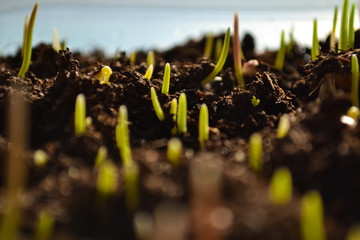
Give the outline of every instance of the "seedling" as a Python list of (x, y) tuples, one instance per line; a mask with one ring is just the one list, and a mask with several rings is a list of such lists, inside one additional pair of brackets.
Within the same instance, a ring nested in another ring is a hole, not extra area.
[(98, 200), (102, 201), (112, 194), (114, 194), (117, 188), (118, 175), (117, 170), (115, 164), (108, 160), (106, 161), (105, 161), (99, 166), (99, 170), (97, 180), (97, 188)]
[(200, 146), (203, 146), (209, 138), (209, 117), (207, 105), (203, 103), (200, 110), (199, 121), (199, 138)]
[(53, 35), (52, 47), (58, 54), (61, 49), (61, 44), (59, 38), (58, 33), (56, 29), (57, 28), (53, 28), (53, 32), (52, 37)]
[(134, 212), (138, 207), (139, 203), (139, 171), (138, 167), (136, 163), (132, 162), (132, 163), (124, 167), (123, 172), (124, 170), (124, 174), (125, 194), (127, 207), (130, 212)]
[(249, 156), (249, 164), (250, 168), (257, 172), (261, 171), (263, 167), (263, 155), (262, 138), (260, 134), (259, 133), (255, 133), (250, 136)]
[(213, 47), (214, 39), (214, 35), (213, 33), (209, 33), (206, 38), (205, 46), (204, 51), (204, 58), (211, 58)]
[[(135, 65), (136, 61), (136, 51), (134, 51), (130, 54), (129, 61), (130, 59), (130, 63), (131, 65)], [(150, 66), (149, 64), (148, 66)]]
[(353, 118), (354, 120), (358, 119), (359, 115), (360, 115), (360, 111), (358, 107), (352, 106), (348, 109), (346, 116), (347, 115), (349, 117)]
[(347, 27), (348, 25), (348, 14), (349, 2), (348, 0), (344, 0), (343, 4), (341, 20), (340, 33), (338, 50), (343, 51), (344, 51), (348, 48), (347, 47), (348, 39), (347, 41), (348, 33)]
[(153, 65), (151, 64), (148, 68), (144, 76), (144, 79), (150, 80), (152, 78), (153, 70)]
[(294, 46), (294, 27), (292, 27), (290, 32), (289, 35), (289, 42), (286, 48), (286, 55), (289, 56), (290, 56), (293, 50)]
[(47, 156), (46, 152), (42, 151), (44, 150), (38, 149), (40, 150), (36, 150), (34, 154), (34, 161), (35, 165), (40, 166), (38, 167), (42, 167), (46, 165), (48, 160), (48, 156)]
[(201, 85), (203, 86), (212, 81), (219, 72), (220, 72), (224, 65), (228, 54), (230, 43), (230, 28), (228, 28), (226, 33), (222, 50), (219, 60), (212, 72), (203, 80), (202, 79)]
[(176, 121), (177, 109), (177, 99), (176, 98), (172, 99), (172, 100), (170, 104), (170, 112), (169, 110), (170, 115), (173, 115), (173, 119), (174, 123)]
[(151, 52), (148, 52), (147, 57), (147, 66), (153, 65), (154, 67), (155, 65), (155, 56), (153, 51), (149, 51)]
[(332, 31), (330, 37), (330, 50), (335, 51), (336, 49), (335, 43), (336, 41), (336, 31), (337, 19), (338, 11), (338, 7), (339, 6), (335, 5), (334, 15)]
[(167, 152), (167, 157), (168, 161), (172, 164), (172, 166), (176, 168), (180, 163), (180, 159), (182, 151), (182, 142), (177, 138), (171, 138), (168, 143)]
[(161, 107), (155, 90), (154, 87), (151, 87), (151, 98), (154, 110), (157, 116), (160, 121), (164, 121), (165, 117), (163, 111)]
[(95, 167), (97, 168), (106, 160), (107, 154), (107, 148), (103, 146), (101, 146), (98, 151), (96, 156), (95, 163)]
[(168, 63), (166, 63), (164, 73), (162, 88), (162, 92), (160, 93), (167, 95), (168, 95), (169, 91), (170, 77), (170, 73), (171, 69), (170, 68), (170, 64)]
[(301, 232), (303, 240), (325, 240), (326, 238), (324, 223), (323, 214), (323, 205), (321, 197), (317, 190), (311, 190), (305, 194), (302, 198), (301, 203)]
[(125, 105), (119, 106), (119, 110), (118, 123), (115, 130), (116, 138), (117, 145), (120, 151), (120, 153), (123, 165), (126, 166), (132, 163), (132, 159), (131, 152), (129, 136), (128, 123), (128, 114), (127, 109)]
[(29, 20), (26, 18), (24, 30), (25, 30), (24, 36), (23, 51), (23, 59), (21, 68), (18, 74), (18, 76), (24, 78), (25, 74), (28, 70), (30, 63), (31, 59), (32, 47), (32, 42), (33, 30), (37, 11), (38, 7), (38, 3), (35, 3), (34, 7), (30, 16)]
[(315, 17), (313, 25), (313, 38), (312, 43), (311, 56), (311, 60), (313, 61), (317, 59), (319, 54), (319, 45), (317, 32), (317, 20)]
[(285, 59), (286, 48), (285, 39), (285, 32), (283, 31), (281, 32), (281, 36), (280, 49), (278, 51), (275, 62), (275, 67), (279, 70), (281, 71), (283, 68), (284, 63)]
[(35, 231), (35, 234), (34, 239), (37, 240), (48, 240), (52, 239), (53, 232), (54, 226), (54, 218), (51, 214), (44, 210), (42, 210), (39, 215)]
[(260, 99), (257, 99), (254, 95), (251, 101), (252, 105), (255, 107), (257, 107), (259, 105), (260, 101)]
[(75, 117), (74, 122), (75, 134), (76, 136), (80, 136), (84, 134), (86, 129), (86, 125), (85, 121), (86, 115), (86, 102), (84, 94), (78, 94), (75, 104)]
[(235, 12), (234, 19), (234, 27), (233, 46), (234, 66), (235, 70), (235, 74), (237, 81), (239, 87), (243, 89), (245, 88), (245, 84), (243, 74), (241, 59), (241, 47), (239, 35), (239, 31), (238, 16), (237, 12)]
[(29, 21), (29, 17), (27, 14), (25, 17), (24, 27), (23, 38), (23, 42), (21, 52), (21, 56), (23, 59), (24, 55), (24, 52), (26, 47), (27, 37), (27, 30)]
[(183, 134), (187, 132), (187, 102), (185, 93), (181, 93), (179, 99), (179, 106), (177, 119), (177, 123), (178, 133)]
[(223, 42), (221, 38), (218, 38), (215, 43), (215, 59), (218, 61), (221, 55), (222, 48)]
[(95, 79), (99, 80), (101, 84), (109, 84), (109, 79), (112, 73), (112, 71), (110, 67), (108, 66), (104, 66), (99, 73), (95, 75)]
[(85, 123), (86, 127), (90, 127), (92, 124), (92, 118), (88, 116), (88, 117), (85, 118)]
[(359, 240), (360, 238), (360, 225), (359, 223), (352, 225), (348, 232), (346, 240)]
[(353, 48), (354, 48), (354, 43), (355, 37), (354, 26), (355, 10), (355, 3), (353, 3), (351, 8), (349, 20), (348, 37), (348, 47)]
[(359, 109), (359, 96), (358, 92), (359, 82), (359, 64), (357, 56), (354, 53), (351, 58), (352, 75), (351, 94), (352, 101), (352, 105), (358, 107)]
[(287, 114), (283, 114), (280, 119), (279, 122), (277, 130), (277, 138), (281, 139), (285, 137), (287, 135), (290, 128), (290, 122), (289, 115)]
[(284, 205), (288, 203), (291, 200), (292, 196), (292, 179), (290, 171), (285, 167), (281, 167), (277, 169), (276, 169), (272, 177), (270, 182), (269, 195), (270, 199), (274, 204), (279, 205)]

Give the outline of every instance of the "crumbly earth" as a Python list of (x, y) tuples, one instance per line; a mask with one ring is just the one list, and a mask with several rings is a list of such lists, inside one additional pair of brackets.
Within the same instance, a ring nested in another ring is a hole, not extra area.
[[(351, 54), (360, 55), (358, 50), (341, 53), (322, 53), (318, 60), (310, 62), (306, 49), (296, 45), (285, 61), (284, 69), (280, 71), (273, 67), (276, 52), (255, 53), (253, 38), (248, 34), (242, 43), (246, 60), (257, 59), (259, 64), (245, 77), (247, 89), (238, 89), (234, 74), (232, 49), (220, 74), (221, 81), (215, 81), (203, 87), (199, 84), (214, 68), (216, 60), (201, 58), (205, 40), (192, 41), (164, 52), (155, 52), (156, 60), (153, 77), (150, 81), (143, 78), (146, 68), (146, 52), (138, 52), (135, 66), (123, 52), (117, 59), (106, 58), (101, 52), (86, 55), (72, 52), (68, 49), (56, 53), (50, 45), (42, 44), (34, 47), (30, 68), (24, 79), (17, 76), (21, 63), (21, 54), (0, 59), (0, 167), (0, 186), (4, 190), (0, 196), (0, 213), (4, 213), (6, 200), (4, 196), (6, 154), (12, 147), (8, 137), (9, 96), (15, 92), (23, 96), (30, 111), (28, 120), (30, 133), (28, 150), (23, 155), (28, 173), (22, 208), (21, 235), (23, 239), (31, 239), (39, 212), (46, 209), (55, 219), (53, 239), (136, 239), (133, 218), (140, 212), (154, 214), (157, 228), (144, 239), (174, 239), (184, 234), (184, 239), (301, 239), (300, 224), (301, 195), (312, 189), (318, 190), (323, 198), (325, 225), (328, 239), (344, 239), (350, 226), (360, 220), (360, 129), (358, 125), (352, 127), (339, 121), (351, 105), (350, 92)], [(126, 105), (128, 110), (130, 139), (133, 160), (139, 165), (139, 204), (135, 211), (130, 211), (126, 203), (126, 193), (122, 163), (115, 137), (119, 105)], [(169, 114), (171, 99), (179, 97), (180, 93), (185, 93), (187, 98), (187, 118), (188, 130), (186, 134), (176, 135), (184, 145), (180, 165), (177, 169), (167, 161), (166, 148), (174, 127), (173, 116)], [(109, 160), (115, 162), (118, 172), (117, 191), (100, 204), (97, 200), (97, 182), (98, 170), (93, 166), (99, 146), (106, 146)], [(268, 185), (273, 172), (280, 166), (287, 166), (292, 173), (294, 190), (291, 202), (283, 206), (274, 205), (268, 198)], [(187, 210), (187, 227), (177, 236), (160, 229), (161, 222), (156, 214), (158, 206), (167, 201), (177, 202)], [(256, 173), (248, 167), (248, 137), (258, 131), (263, 138), (264, 166), (261, 172)], [(75, 99), (80, 92), (86, 96), (86, 115), (92, 118), (92, 124), (87, 127), (85, 134), (79, 137), (74, 135), (74, 111)], [(196, 188), (192, 174), (195, 164), (216, 161), (214, 173), (202, 176), (205, 180), (217, 179), (206, 193)], [(204, 102), (209, 108), (210, 140), (201, 148), (198, 142), (198, 123), (200, 107)], [(291, 127), (287, 136), (281, 140), (275, 137), (280, 116), (286, 113), (290, 115)], [(155, 87), (165, 114), (165, 121), (159, 121), (153, 109), (150, 94), (150, 87)], [(163, 70), (167, 62), (171, 64), (170, 91), (169, 96), (161, 95)], [(110, 78), (110, 84), (102, 84), (93, 77), (106, 64), (114, 71)], [(36, 149), (43, 149), (50, 159), (45, 167), (34, 165), (33, 156)], [(261, 103), (255, 108), (251, 102), (254, 95)]]

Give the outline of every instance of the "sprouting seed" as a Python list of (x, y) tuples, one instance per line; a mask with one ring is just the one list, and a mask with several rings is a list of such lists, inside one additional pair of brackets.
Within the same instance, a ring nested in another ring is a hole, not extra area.
[(230, 44), (230, 28), (228, 28), (226, 33), (222, 50), (219, 60), (212, 72), (203, 80), (201, 81), (201, 85), (203, 86), (212, 81), (221, 70), (223, 67), (227, 58)]
[(317, 20), (315, 17), (313, 25), (313, 38), (312, 43), (311, 56), (311, 60), (313, 61), (317, 59), (319, 54), (319, 45), (317, 32)]
[(219, 61), (218, 60), (220, 59), (222, 48), (223, 42), (221, 38), (218, 38), (215, 43), (215, 60)]
[(359, 96), (358, 92), (359, 82), (359, 64), (357, 56), (354, 53), (351, 58), (351, 64), (352, 78), (351, 91), (352, 105), (358, 107), (359, 109)]
[(212, 32), (208, 34), (206, 38), (204, 52), (204, 58), (211, 58), (213, 47), (214, 38), (214, 34)]
[(122, 162), (124, 166), (128, 165), (132, 163), (132, 158), (130, 144), (129, 136), (128, 121), (128, 114), (127, 109), (125, 105), (123, 105), (119, 107), (118, 125), (117, 123), (115, 131), (117, 145), (120, 151)]
[(353, 3), (350, 12), (349, 20), (348, 35), (348, 47), (350, 48), (354, 48), (354, 44), (355, 36), (354, 27), (355, 9), (355, 3)]
[(129, 212), (133, 212), (138, 208), (139, 202), (139, 170), (137, 165), (134, 161), (132, 163), (126, 166), (124, 166), (123, 171), (124, 175), (125, 193), (127, 208)]
[(58, 33), (56, 29), (57, 28), (53, 28), (53, 32), (52, 37), (53, 35), (52, 47), (55, 51), (59, 53), (59, 52), (61, 49), (61, 44), (59, 38)]
[(283, 205), (287, 203), (291, 200), (292, 196), (292, 179), (291, 174), (288, 168), (284, 167), (279, 167), (281, 168), (276, 169), (272, 176), (270, 183), (269, 193), (270, 199), (274, 204), (279, 205)]
[(157, 116), (160, 121), (164, 121), (165, 119), (165, 117), (163, 111), (161, 107), (155, 90), (154, 87), (151, 87), (151, 98), (154, 110)]
[(255, 107), (259, 105), (260, 101), (260, 99), (257, 99), (254, 95), (251, 101), (252, 105)]
[(147, 66), (148, 66), (152, 65), (155, 66), (155, 55), (153, 51), (149, 51), (147, 55)]
[(169, 91), (170, 79), (170, 73), (171, 69), (170, 68), (170, 64), (168, 63), (166, 63), (165, 67), (163, 80), (162, 89), (161, 93), (167, 95), (168, 95)]
[(203, 146), (209, 138), (209, 117), (207, 105), (203, 103), (200, 110), (199, 121), (199, 138), (200, 146)]
[(136, 61), (136, 51), (134, 51), (130, 54), (129, 61), (130, 59), (130, 64), (133, 65), (135, 65)]
[(84, 94), (78, 94), (75, 104), (75, 117), (74, 121), (75, 135), (78, 136), (79, 136), (85, 133), (86, 127), (85, 121), (86, 115), (86, 102)]
[(234, 62), (235, 74), (239, 87), (244, 89), (245, 88), (245, 84), (243, 74), (241, 59), (241, 47), (239, 35), (239, 31), (238, 16), (237, 12), (235, 12), (234, 17), (234, 26), (233, 45), (233, 50)]
[(109, 79), (112, 73), (112, 71), (110, 67), (108, 66), (104, 66), (99, 73), (95, 75), (95, 79), (99, 80), (101, 84), (107, 84), (109, 83)]
[(96, 168), (100, 166), (103, 162), (105, 162), (107, 155), (107, 148), (103, 146), (101, 146), (98, 150), (95, 160), (95, 166)]
[(38, 7), (38, 3), (35, 3), (35, 4), (29, 19), (28, 18), (28, 22), (26, 18), (25, 26), (24, 41), (25, 39), (23, 46), (23, 59), (20, 71), (19, 70), (18, 76), (24, 78), (25, 74), (28, 70), (30, 63), (31, 59), (32, 47), (32, 42), (33, 30), (37, 11)]
[(335, 51), (336, 49), (336, 31), (337, 19), (338, 11), (338, 7), (339, 6), (335, 5), (334, 15), (332, 31), (330, 37), (330, 50)]
[(39, 215), (35, 230), (35, 234), (34, 239), (37, 240), (48, 240), (52, 239), (53, 232), (54, 226), (54, 217), (48, 212), (44, 210), (42, 210)]
[(34, 152), (34, 161), (35, 165), (40, 166), (41, 166), (41, 167), (46, 165), (48, 160), (48, 156), (47, 156), (46, 152), (40, 149), (39, 149)]
[(352, 118), (354, 119), (358, 119), (358, 118), (360, 115), (360, 111), (358, 107), (352, 106), (348, 109), (346, 116), (347, 114), (347, 116)]
[(276, 68), (281, 71), (283, 68), (284, 63), (285, 61), (286, 49), (285, 38), (285, 34), (284, 30), (282, 30), (281, 35), (280, 47), (277, 54), (275, 61), (275, 68)]
[(282, 139), (280, 138), (284, 138), (287, 135), (290, 128), (290, 119), (288, 114), (283, 114), (280, 119), (279, 122), (277, 130), (277, 138)]
[(358, 223), (350, 227), (349, 231), (348, 231), (346, 240), (359, 240), (360, 238), (360, 224)]
[(153, 72), (153, 65), (151, 64), (148, 68), (144, 76), (144, 79), (151, 80)]
[(167, 154), (167, 158), (171, 164), (175, 167), (177, 167), (179, 164), (182, 151), (182, 142), (177, 138), (172, 138), (168, 141)]
[(97, 187), (98, 195), (102, 198), (106, 198), (106, 197), (115, 193), (117, 186), (118, 176), (117, 169), (115, 165), (115, 164), (108, 160), (106, 161), (105, 161), (99, 166), (99, 170), (97, 180)]
[(347, 30), (348, 24), (348, 14), (349, 4), (349, 0), (344, 0), (343, 5), (341, 18), (340, 33), (338, 50), (340, 51), (344, 51), (347, 49), (348, 45), (347, 46), (348, 42), (347, 38), (348, 36), (348, 28)]
[(257, 172), (261, 171), (263, 167), (263, 155), (262, 138), (260, 134), (259, 133), (255, 133), (250, 136), (249, 156), (249, 164), (250, 168)]
[(181, 93), (179, 99), (179, 106), (177, 119), (177, 123), (178, 133), (183, 134), (187, 132), (187, 102), (185, 93)]
[(173, 119), (174, 123), (176, 121), (177, 109), (177, 99), (176, 98), (172, 99), (172, 100), (170, 104), (170, 109), (169, 114), (172, 115), (173, 115)]

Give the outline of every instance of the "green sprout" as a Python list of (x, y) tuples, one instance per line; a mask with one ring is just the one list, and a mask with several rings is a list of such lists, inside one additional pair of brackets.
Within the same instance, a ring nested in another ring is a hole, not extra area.
[(155, 66), (155, 55), (153, 51), (149, 51), (147, 55), (147, 66), (148, 66), (152, 65)]
[(151, 87), (151, 98), (154, 110), (157, 116), (160, 121), (164, 121), (165, 119), (165, 117), (162, 109), (160, 104), (155, 90), (154, 87)]
[(177, 109), (177, 99), (175, 98), (173, 99), (172, 100), (170, 104), (170, 112), (169, 110), (170, 115), (173, 115), (173, 120), (176, 121)]
[(286, 51), (286, 56), (290, 56), (293, 50), (295, 44), (294, 41), (294, 27), (292, 27), (290, 32), (289, 35), (289, 43), (287, 44)]
[(221, 55), (222, 48), (223, 42), (221, 38), (218, 38), (215, 43), (215, 59), (218, 61)]
[(170, 64), (168, 63), (166, 63), (165, 67), (163, 80), (162, 89), (161, 93), (167, 95), (168, 95), (169, 91), (170, 77)]
[(52, 47), (58, 54), (61, 49), (61, 44), (59, 38), (58, 33), (56, 29), (57, 28), (53, 28), (53, 32), (52, 37), (53, 35)]
[(238, 14), (239, 13), (235, 12), (234, 17), (234, 26), (233, 45), (233, 50), (234, 62), (235, 74), (237, 81), (239, 87), (243, 89), (245, 88), (245, 84), (243, 74), (241, 59), (241, 47), (239, 35), (239, 31)]
[(281, 139), (285, 137), (287, 135), (290, 128), (290, 122), (289, 115), (287, 114), (283, 114), (280, 119), (279, 122), (277, 130), (277, 138)]
[(323, 214), (323, 206), (322, 199), (318, 191), (314, 190), (311, 190), (302, 197), (301, 202), (301, 220), (300, 218), (301, 226), (302, 240), (325, 240), (326, 238), (324, 223)]
[(98, 150), (95, 160), (95, 167), (97, 168), (106, 160), (107, 154), (107, 148), (103, 146), (101, 146)]
[(275, 68), (276, 68), (281, 71), (283, 68), (284, 63), (285, 59), (286, 48), (285, 39), (285, 34), (284, 30), (282, 30), (281, 35), (280, 49), (278, 51), (275, 61)]
[(130, 54), (129, 61), (130, 59), (130, 63), (131, 65), (135, 65), (136, 61), (136, 51), (134, 51)]
[(131, 152), (129, 136), (128, 121), (128, 113), (127, 109), (125, 105), (123, 105), (119, 107), (119, 111), (118, 122), (116, 126), (115, 132), (117, 145), (120, 151), (122, 162), (124, 166), (126, 166), (132, 163), (132, 159)]
[(108, 160), (106, 161), (105, 161), (99, 166), (99, 170), (97, 178), (97, 194), (98, 200), (103, 200), (109, 196), (115, 193), (117, 186), (118, 176), (117, 169), (114, 163)]
[(46, 165), (48, 161), (48, 157), (45, 151), (44, 151), (40, 149), (39, 149), (34, 152), (34, 161), (35, 165), (42, 167)]
[(359, 96), (358, 92), (359, 82), (359, 64), (357, 56), (354, 53), (351, 58), (351, 66), (352, 76), (351, 93), (352, 105), (358, 107), (359, 109)]
[(251, 101), (252, 105), (255, 107), (257, 107), (259, 105), (260, 101), (260, 99), (257, 99), (254, 95)]
[(214, 34), (213, 33), (209, 33), (206, 38), (205, 46), (204, 51), (204, 56), (202, 57), (207, 58), (211, 58), (213, 47), (214, 38)]
[(250, 136), (249, 157), (249, 164), (250, 168), (257, 172), (261, 171), (263, 167), (263, 155), (262, 138), (260, 134), (259, 133), (255, 133)]
[(319, 54), (319, 47), (318, 36), (317, 31), (318, 33), (317, 26), (317, 20), (315, 17), (313, 25), (313, 38), (312, 43), (311, 56), (311, 60), (313, 61), (317, 59)]
[(209, 138), (209, 117), (207, 105), (204, 102), (201, 106), (199, 118), (199, 138), (200, 146), (204, 146), (204, 145)]
[(348, 109), (346, 116), (347, 114), (347, 116), (352, 118), (354, 119), (358, 119), (358, 118), (360, 115), (360, 111), (358, 107), (352, 106)]
[(132, 163), (124, 167), (123, 171), (124, 175), (125, 193), (126, 202), (128, 209), (130, 212), (134, 212), (138, 207), (139, 203), (139, 170), (137, 165), (134, 161)]
[(224, 65), (227, 58), (230, 44), (230, 28), (228, 28), (226, 33), (222, 50), (219, 60), (212, 72), (203, 80), (201, 81), (201, 85), (203, 86), (212, 81), (219, 72), (220, 72)]
[(100, 72), (95, 75), (95, 79), (99, 80), (101, 84), (109, 84), (109, 79), (112, 73), (112, 71), (110, 67), (108, 66), (104, 66), (100, 71)]
[(64, 41), (61, 41), (60, 45), (61, 43), (61, 49), (64, 50), (66, 49), (66, 40), (62, 40)]
[(89, 116), (85, 118), (85, 123), (86, 127), (90, 127), (92, 124), (92, 118)]
[(284, 205), (288, 203), (291, 200), (292, 196), (292, 179), (291, 174), (288, 168), (284, 167), (279, 167), (281, 168), (276, 169), (272, 176), (270, 183), (269, 194), (271, 200), (274, 204), (279, 205)]
[(144, 79), (150, 80), (152, 78), (153, 70), (153, 65), (151, 64), (148, 68), (144, 76)]
[(355, 37), (354, 26), (355, 10), (355, 3), (353, 3), (350, 12), (349, 22), (348, 33), (348, 44), (350, 48), (354, 48), (354, 43)]
[(78, 94), (75, 104), (75, 113), (74, 122), (75, 134), (76, 136), (80, 136), (84, 134), (86, 129), (85, 119), (86, 117), (86, 102), (84, 94)]
[(29, 20), (29, 16), (27, 14), (25, 17), (24, 27), (23, 38), (23, 42), (21, 52), (21, 56), (23, 59), (24, 55), (24, 52), (26, 47), (27, 37), (27, 32)]
[(182, 142), (177, 138), (171, 138), (168, 143), (167, 152), (167, 157), (168, 161), (172, 164), (172, 166), (176, 168), (179, 164), (182, 151)]
[(348, 33), (347, 27), (348, 25), (348, 16), (349, 0), (344, 0), (343, 5), (341, 19), (340, 33), (338, 50), (343, 51), (344, 51), (348, 48), (347, 47), (348, 39), (347, 41)]
[(187, 132), (187, 101), (185, 93), (181, 93), (179, 99), (179, 106), (178, 110), (177, 123), (178, 133), (183, 134)]
[(53, 232), (54, 226), (54, 218), (51, 214), (44, 210), (42, 210), (39, 215), (35, 230), (35, 234), (34, 239), (37, 240), (48, 240), (52, 239)]
[(360, 224), (358, 223), (350, 227), (349, 231), (348, 232), (346, 240), (359, 240), (360, 238)]
[(32, 47), (32, 42), (33, 30), (37, 11), (38, 7), (38, 3), (35, 3), (35, 4), (29, 19), (27, 18), (26, 18), (24, 30), (25, 30), (24, 35), (23, 52), (23, 59), (21, 68), (18, 74), (18, 76), (24, 78), (25, 74), (28, 70), (30, 63), (31, 59)]
[(339, 6), (335, 5), (334, 16), (333, 22), (333, 26), (332, 31), (330, 37), (330, 50), (335, 51), (336, 49), (336, 31), (337, 19), (338, 11), (338, 7)]

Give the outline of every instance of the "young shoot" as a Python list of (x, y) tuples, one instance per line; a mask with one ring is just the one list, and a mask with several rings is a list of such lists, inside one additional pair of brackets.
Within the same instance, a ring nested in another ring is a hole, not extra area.
[(234, 62), (235, 74), (237, 81), (239, 87), (243, 89), (245, 88), (245, 84), (243, 74), (241, 59), (241, 47), (239, 35), (238, 12), (235, 12), (234, 17), (234, 26), (233, 45), (233, 50)]
[(167, 95), (168, 95), (169, 91), (170, 77), (170, 73), (171, 69), (170, 68), (170, 64), (168, 63), (166, 63), (165, 67), (163, 80), (162, 89), (161, 93)]
[(349, 117), (353, 118), (354, 120), (358, 119), (360, 115), (360, 111), (358, 107), (352, 106), (348, 109), (346, 116), (347, 115)]
[(24, 40), (25, 40), (23, 44), (23, 59), (20, 71), (19, 70), (18, 76), (24, 78), (25, 74), (28, 70), (30, 63), (31, 59), (32, 47), (32, 42), (33, 30), (37, 11), (38, 7), (38, 3), (35, 3), (35, 4), (29, 19), (26, 18), (25, 27)]
[(201, 81), (201, 85), (203, 86), (212, 81), (221, 70), (223, 67), (227, 58), (230, 44), (230, 28), (228, 28), (226, 33), (222, 50), (219, 60), (216, 65), (212, 72), (203, 80)]
[(75, 134), (76, 136), (80, 136), (84, 134), (86, 129), (86, 125), (85, 121), (86, 115), (86, 102), (84, 94), (78, 94), (75, 104), (75, 111), (74, 124)]
[(177, 109), (177, 99), (176, 98), (172, 99), (172, 100), (170, 104), (170, 109), (169, 114), (172, 115), (173, 115), (173, 119), (174, 123), (176, 121)]
[(107, 148), (103, 146), (101, 146), (98, 150), (95, 160), (95, 167), (97, 168), (104, 162), (105, 162), (107, 155)]
[(44, 210), (42, 210), (39, 215), (35, 230), (35, 234), (34, 239), (37, 240), (48, 240), (52, 239), (53, 232), (54, 226), (54, 218), (51, 214)]
[(341, 51), (345, 51), (348, 47), (348, 39), (347, 41), (348, 33), (348, 29), (347, 31), (348, 23), (348, 16), (349, 0), (344, 0), (343, 5), (341, 18), (340, 33), (338, 50)]
[(336, 31), (337, 19), (338, 11), (338, 7), (339, 6), (335, 5), (334, 15), (332, 31), (330, 37), (330, 50), (335, 51), (336, 49)]
[(137, 165), (134, 161), (132, 163), (126, 166), (124, 166), (123, 170), (124, 176), (125, 192), (126, 204), (129, 211), (129, 212), (133, 212), (138, 208), (139, 202), (139, 170)]
[(39, 149), (34, 152), (34, 161), (35, 165), (40, 166), (38, 167), (42, 167), (46, 165), (48, 161), (48, 157), (45, 151), (44, 151), (40, 149)]
[(254, 95), (251, 101), (252, 105), (255, 107), (257, 107), (259, 105), (260, 101), (260, 99), (257, 99)]
[(176, 168), (180, 163), (180, 159), (182, 151), (182, 142), (177, 138), (171, 138), (168, 143), (167, 152), (167, 158), (171, 165)]
[(115, 164), (108, 160), (106, 161), (105, 161), (99, 166), (99, 170), (97, 178), (97, 193), (99, 198), (102, 199), (106, 198), (111, 195), (114, 194), (117, 188), (118, 175), (117, 170)]
[(164, 121), (165, 119), (165, 117), (162, 109), (160, 104), (155, 90), (154, 87), (151, 87), (151, 98), (154, 110), (156, 114), (156, 115), (160, 121)]
[(311, 56), (311, 60), (313, 61), (317, 59), (319, 54), (319, 46), (317, 30), (317, 20), (315, 17), (313, 25), (313, 38), (312, 43)]
[(286, 56), (290, 56), (293, 50), (295, 44), (294, 41), (294, 27), (292, 27), (290, 32), (289, 35), (289, 43), (287, 44), (286, 51)]
[(277, 138), (281, 139), (285, 137), (287, 135), (290, 128), (290, 119), (288, 114), (283, 114), (280, 119), (279, 122), (277, 130)]
[(274, 204), (279, 205), (284, 205), (286, 204), (291, 200), (292, 196), (292, 179), (291, 174), (288, 168), (284, 167), (279, 167), (281, 168), (276, 169), (272, 176), (270, 183), (269, 194), (270, 199)]
[(131, 65), (135, 65), (136, 61), (136, 51), (134, 51), (130, 54), (129, 61), (130, 59), (130, 63)]
[(109, 79), (112, 73), (112, 71), (110, 67), (108, 66), (104, 66), (99, 73), (95, 75), (95, 79), (99, 80), (101, 84), (109, 84)]
[(132, 163), (132, 159), (131, 152), (129, 136), (128, 123), (128, 114), (127, 109), (125, 105), (119, 106), (119, 110), (118, 123), (115, 130), (116, 138), (117, 145), (120, 151), (122, 162), (124, 166), (128, 165)]
[(151, 80), (153, 73), (153, 65), (151, 64), (148, 68), (144, 76), (144, 79)]
[(218, 38), (215, 43), (215, 59), (218, 61), (221, 55), (222, 48), (223, 42), (221, 38)]
[(354, 48), (355, 34), (354, 27), (355, 9), (355, 3), (353, 3), (350, 12), (349, 22), (348, 33), (348, 47), (350, 48)]
[(86, 127), (90, 127), (92, 124), (92, 118), (89, 116), (85, 118), (85, 123)]
[(263, 155), (262, 138), (260, 134), (259, 133), (255, 133), (250, 136), (249, 151), (249, 164), (250, 168), (257, 172), (261, 171), (263, 167)]
[(285, 59), (286, 50), (285, 37), (285, 33), (283, 29), (281, 33), (280, 49), (278, 51), (275, 61), (275, 68), (276, 68), (281, 71), (283, 68), (284, 63)]
[(204, 103), (203, 103), (200, 110), (199, 121), (199, 140), (201, 148), (203, 146), (209, 138), (209, 117), (207, 105)]
[(351, 58), (351, 66), (352, 76), (351, 93), (352, 105), (359, 108), (359, 96), (358, 92), (359, 82), (359, 64), (357, 56), (354, 53)]
[(208, 34), (206, 38), (204, 52), (204, 58), (211, 58), (213, 47), (214, 39), (214, 35), (212, 32)]
[(348, 231), (346, 240), (359, 240), (360, 238), (360, 224), (358, 223), (350, 227), (349, 231)]
[(177, 120), (177, 124), (178, 132), (179, 134), (183, 134), (187, 132), (187, 102), (185, 93), (181, 93), (179, 99), (179, 106)]
[(57, 28), (53, 28), (52, 37), (53, 37), (52, 42), (52, 47), (58, 54), (61, 49), (61, 44), (59, 38), (58, 33), (56, 29)]
[(318, 191), (314, 190), (311, 190), (304, 195), (301, 200), (301, 219), (300, 217), (301, 228), (302, 240), (325, 240), (326, 238), (324, 223), (323, 214), (323, 206), (322, 199)]
[(151, 52), (148, 52), (147, 57), (147, 66), (153, 65), (154, 67), (155, 65), (155, 55), (153, 51), (149, 51)]

